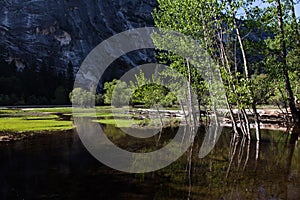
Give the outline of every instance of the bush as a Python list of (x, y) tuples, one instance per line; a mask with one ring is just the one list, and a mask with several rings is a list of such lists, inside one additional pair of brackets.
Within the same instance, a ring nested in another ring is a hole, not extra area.
[(85, 107), (89, 107), (91, 106), (93, 102), (91, 102), (95, 99), (95, 95), (92, 92), (84, 90), (80, 88), (76, 88), (70, 93), (69, 98), (70, 96), (70, 101), (74, 104), (78, 106)]
[(130, 101), (130, 98), (131, 90), (128, 86), (126, 82), (123, 82), (119, 80), (114, 79), (114, 80), (110, 82), (106, 82), (104, 85), (105, 94), (104, 95), (104, 103), (107, 104), (112, 104), (117, 107), (122, 107), (120, 106), (128, 105)]

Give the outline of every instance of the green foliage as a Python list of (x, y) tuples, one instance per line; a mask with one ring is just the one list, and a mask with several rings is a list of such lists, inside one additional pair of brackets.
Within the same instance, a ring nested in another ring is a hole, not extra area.
[(151, 107), (157, 105), (161, 105), (165, 107), (171, 107), (177, 103), (177, 99), (176, 95), (163, 85), (161, 79), (159, 78), (155, 78), (153, 75), (151, 79), (147, 79), (142, 71), (140, 71), (140, 74), (135, 76), (136, 80), (136, 82), (135, 83), (131, 82), (130, 84), (133, 92), (131, 97), (131, 101), (133, 105), (144, 105), (147, 107)]
[(268, 92), (270, 92), (270, 98), (268, 100), (269, 103), (275, 105), (282, 107), (288, 108), (287, 107), (287, 96), (284, 90), (284, 81), (279, 79), (278, 81), (278, 79), (271, 82), (272, 84), (272, 89)]
[[(287, 105), (286, 82), (283, 78), (283, 66), (281, 61), (282, 40), (278, 24), (278, 15), (275, 0), (269, 0), (265, 7), (259, 7), (254, 4), (255, 1), (208, 1), (200, 0), (196, 1), (188, 0), (177, 0), (173, 1), (165, 0), (158, 0), (159, 7), (154, 10), (153, 15), (155, 25), (159, 28), (180, 32), (191, 37), (199, 43), (199, 46), (206, 50), (213, 60), (219, 67), (228, 98), (230, 104), (242, 108), (248, 107), (254, 102), (258, 104), (263, 104), (270, 103), (274, 104)], [(299, 81), (300, 46), (299, 21), (293, 16), (294, 8), (294, 1), (281, 1), (283, 12), (283, 16), (285, 40), (287, 48), (287, 68), (293, 92), (298, 96), (300, 89), (298, 89)], [(163, 51), (158, 53), (157, 57), (161, 63), (168, 64), (174, 69), (186, 77), (188, 77), (187, 64), (184, 59), (173, 53)], [(192, 87), (196, 91), (200, 101), (209, 106), (208, 89), (213, 89), (210, 85), (201, 79), (201, 75), (196, 72), (193, 68), (198, 66), (192, 66), (190, 74)], [(153, 40), (158, 49), (164, 50), (163, 46), (173, 47), (168, 37), (165, 41), (153, 35)], [(238, 28), (245, 55), (245, 60), (241, 54), (242, 48), (238, 39), (237, 32)], [(248, 67), (249, 76), (246, 77), (246, 64)], [(187, 48), (180, 43), (179, 48)]]
[(254, 90), (254, 97), (257, 103), (260, 104), (269, 104), (269, 100), (272, 94), (273, 87), (272, 82), (267, 74), (260, 74), (258, 75), (253, 75), (251, 79), (251, 83), (252, 83), (251, 87), (255, 89), (252, 89), (253, 92)]
[(86, 107), (90, 107), (95, 99), (95, 95), (93, 95), (93, 93), (89, 91), (84, 90), (81, 88), (75, 88), (70, 94), (69, 96), (71, 101), (74, 104), (72, 105), (77, 105), (82, 107), (82, 106)]
[(117, 107), (121, 107), (125, 105), (129, 105), (130, 101), (130, 97), (131, 91), (130, 87), (128, 86), (126, 82), (123, 82), (119, 80), (114, 79), (114, 80), (110, 82), (106, 82), (104, 85), (105, 94), (104, 95), (104, 103), (107, 104), (112, 104)]
[(171, 107), (177, 104), (178, 104), (176, 95), (172, 92), (168, 92), (168, 93), (161, 101), (162, 106), (167, 107)]
[(148, 107), (150, 107), (154, 105), (159, 103), (162, 99), (164, 99), (167, 94), (168, 94), (168, 90), (164, 87), (160, 85), (154, 83), (150, 83), (145, 85), (135, 90), (132, 96), (132, 103), (137, 104), (143, 104)]
[(104, 85), (104, 91), (105, 89), (104, 98), (104, 103), (107, 104), (111, 104), (113, 91), (115, 86), (117, 83), (117, 79), (114, 79), (114, 80), (110, 82), (106, 82)]

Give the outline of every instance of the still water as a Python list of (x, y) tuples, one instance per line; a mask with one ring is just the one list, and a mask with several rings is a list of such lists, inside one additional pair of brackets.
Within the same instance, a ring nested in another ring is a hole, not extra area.
[[(82, 144), (76, 132), (59, 133), (46, 135), (12, 143), (0, 143), (0, 199), (94, 199), (295, 199), (300, 200), (300, 145), (287, 133), (276, 131), (263, 131), (261, 143), (251, 142), (241, 139), (233, 140), (230, 130), (224, 128), (216, 146), (210, 154), (202, 159), (198, 159), (198, 151), (204, 136), (199, 132), (194, 145), (191, 162), (189, 151), (178, 160), (169, 166), (156, 172), (141, 174), (128, 174), (111, 169), (103, 165), (90, 155)], [(142, 148), (155, 148), (152, 146), (158, 145), (156, 136), (151, 139), (138, 142), (127, 136), (114, 126), (102, 126), (108, 136), (119, 146), (133, 151)], [(169, 129), (162, 133), (159, 143), (163, 144), (174, 135), (175, 130)]]

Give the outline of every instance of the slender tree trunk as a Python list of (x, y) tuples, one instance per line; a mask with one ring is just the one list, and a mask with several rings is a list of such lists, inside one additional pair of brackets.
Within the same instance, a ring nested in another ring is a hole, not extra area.
[(254, 118), (256, 133), (256, 140), (258, 140), (258, 142), (261, 138), (260, 122), (259, 115), (257, 111), (256, 104), (254, 101), (252, 104), (252, 109), (254, 113)]
[(295, 123), (299, 123), (299, 118), (300, 118), (296, 107), (295, 105), (293, 92), (291, 87), (290, 80), (288, 74), (287, 56), (287, 52), (285, 38), (284, 25), (283, 18), (283, 14), (282, 10), (281, 1), (280, 0), (276, 0), (277, 13), (279, 30), (280, 38), (280, 55), (282, 67), (283, 75), (285, 83), (285, 88), (288, 99), (289, 106), (292, 114), (293, 119)]
[(232, 110), (231, 106), (228, 100), (228, 96), (226, 92), (225, 93), (225, 98), (226, 102), (229, 112), (231, 120), (231, 121), (233, 128), (235, 136), (238, 136), (239, 135), (238, 132), (236, 120), (235, 120), (233, 111)]
[(187, 66), (188, 78), (187, 86), (188, 88), (188, 101), (189, 113), (190, 125), (194, 127), (196, 124), (195, 109), (194, 111), (193, 104), (192, 90), (191, 83), (192, 81), (191, 80), (192, 76), (191, 78), (191, 73), (190, 64), (188, 59), (186, 59)]
[(249, 141), (250, 140), (251, 140), (250, 122), (249, 121), (248, 116), (244, 108), (242, 109), (241, 110), (244, 117), (245, 126), (246, 130), (246, 135)]
[(240, 124), (240, 127), (244, 137), (248, 136), (247, 135), (247, 132), (244, 121), (241, 116), (242, 116), (242, 111), (240, 110), (238, 110), (237, 115), (238, 115), (238, 119)]
[(299, 26), (297, 22), (297, 18), (295, 12), (295, 5), (293, 0), (290, 0), (291, 11), (292, 21), (293, 25), (292, 23), (293, 28), (292, 28), (295, 32), (295, 37), (297, 48), (300, 43), (300, 35)]
[(159, 106), (157, 105), (155, 105), (155, 107), (158, 113), (160, 122), (160, 128), (161, 132), (160, 130), (159, 135), (156, 143), (157, 147), (161, 138), (163, 126), (164, 124), (163, 125), (163, 120), (161, 114), (160, 113)]
[[(227, 56), (225, 52), (225, 48), (223, 42), (222, 34), (222, 30), (220, 30), (219, 40), (220, 42), (220, 52), (222, 64), (224, 69), (226, 70), (226, 69), (229, 64), (229, 62)], [(234, 132), (235, 136), (237, 136), (239, 135), (237, 127), (237, 123), (233, 113), (232, 106), (230, 104), (227, 92), (225, 92), (225, 95), (227, 107), (229, 111), (231, 119)], [(230, 70), (229, 72), (228, 72), (230, 75), (229, 79), (232, 79), (232, 76)], [(232, 84), (228, 83), (230, 87), (234, 87), (233, 88), (235, 94), (235, 87), (230, 85)], [(223, 81), (222, 77), (221, 78)]]
[(188, 121), (186, 112), (185, 111), (184, 105), (182, 101), (182, 99), (180, 102), (181, 108), (183, 112), (184, 117), (187, 125), (188, 125)]
[[(244, 68), (246, 78), (247, 82), (251, 84), (248, 62), (245, 49), (244, 46), (241, 35), (240, 34), (239, 28), (236, 20), (235, 15), (233, 15), (233, 19), (234, 25), (237, 35), (240, 47), (242, 53)], [(256, 105), (256, 101), (254, 97), (253, 90), (251, 87), (249, 90), (250, 94), (251, 106), (254, 114), (254, 118), (256, 133), (256, 140), (260, 141), (261, 136), (259, 115), (257, 111)], [(250, 135), (250, 132), (249, 133)]]

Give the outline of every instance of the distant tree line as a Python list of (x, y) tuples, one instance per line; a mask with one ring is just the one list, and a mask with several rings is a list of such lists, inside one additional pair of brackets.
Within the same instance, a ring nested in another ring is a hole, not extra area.
[(90, 91), (80, 88), (76, 88), (71, 92), (69, 96), (72, 103), (79, 106), (84, 107), (90, 107), (95, 101), (95, 105), (111, 105), (117, 107), (128, 106), (136, 106), (148, 108), (157, 106), (170, 107), (179, 105), (176, 94), (166, 87), (162, 85), (161, 81), (152, 77), (151, 79), (147, 79), (142, 71), (134, 77), (137, 79), (128, 83), (127, 82), (115, 79), (104, 83), (103, 94), (94, 94)]
[(15, 62), (13, 61), (9, 63), (5, 61), (3, 56), (0, 60), (0, 105), (4, 106), (11, 105), (55, 105), (70, 104), (69, 94), (72, 90), (73, 86), (74, 78), (73, 66), (71, 62), (69, 62), (67, 70), (64, 72), (59, 72), (55, 71), (53, 67), (49, 64), (44, 63), (39, 66), (35, 64), (29, 65), (24, 67), (24, 69), (17, 69)]

